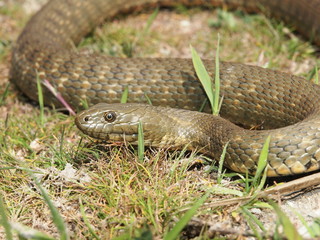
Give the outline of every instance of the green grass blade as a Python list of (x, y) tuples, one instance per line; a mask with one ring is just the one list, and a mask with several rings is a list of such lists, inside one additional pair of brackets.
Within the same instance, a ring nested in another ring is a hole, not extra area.
[[(217, 110), (218, 108), (218, 110), (216, 114), (214, 115), (219, 115), (220, 110), (223, 102), (224, 96), (221, 96), (218, 106)], [(219, 81), (220, 81), (220, 80), (219, 79)]]
[(269, 135), (266, 139), (265, 141), (259, 157), (257, 169), (255, 176), (254, 175), (252, 186), (256, 187), (259, 185), (259, 181), (258, 180), (260, 179), (261, 175), (265, 168), (266, 168), (268, 155), (269, 149), (270, 140), (271, 136)]
[(41, 185), (35, 177), (33, 177), (35, 183), (39, 189), (41, 193), (41, 194), (48, 206), (50, 210), (52, 217), (54, 223), (58, 230), (60, 236), (60, 240), (68, 240), (69, 238), (66, 227), (64, 221), (56, 207), (54, 205), (49, 196)]
[(303, 239), (301, 235), (300, 235), (295, 227), (290, 220), (280, 208), (277, 204), (271, 201), (269, 201), (269, 203), (273, 208), (278, 216), (281, 226), (282, 224), (284, 234), (287, 239), (290, 240), (301, 240)]
[(198, 111), (200, 112), (204, 112), (203, 111), (208, 101), (207, 97), (205, 100), (204, 98), (204, 100), (200, 107)]
[(153, 12), (149, 17), (147, 21), (147, 23), (142, 32), (141, 37), (144, 37), (150, 30), (150, 28), (157, 16), (159, 12), (159, 8), (156, 8)]
[(224, 176), (224, 172), (222, 172), (223, 168), (224, 161), (226, 152), (229, 142), (227, 142), (224, 147), (223, 150), (223, 151), (220, 157), (218, 170), (218, 174), (217, 183), (220, 184)]
[(89, 107), (89, 105), (87, 99), (80, 99), (81, 105), (82, 105), (84, 109), (88, 109)]
[(237, 191), (239, 190), (231, 189), (226, 187), (218, 186), (217, 184), (217, 186), (210, 188), (210, 190), (212, 193), (221, 194), (229, 195), (233, 195), (241, 197), (243, 197), (243, 192), (241, 191)]
[(132, 239), (132, 237), (130, 233), (125, 233), (117, 237), (111, 239), (114, 240), (128, 240)]
[(259, 219), (255, 217), (247, 208), (248, 207), (243, 206), (245, 207), (241, 207), (241, 208), (246, 215), (252, 220), (253, 220), (256, 225), (259, 226), (260, 229), (265, 232), (267, 231), (262, 222), (258, 220)]
[(64, 152), (63, 145), (64, 147), (64, 141), (65, 129), (65, 125), (63, 125), (62, 128), (61, 132), (60, 141), (59, 152), (60, 156), (63, 156)]
[(257, 239), (263, 239), (263, 238), (259, 232), (256, 227), (253, 223), (254, 222), (262, 231), (266, 232), (266, 230), (261, 222), (246, 208), (248, 207), (241, 207), (242, 212), (247, 220), (248, 225), (249, 223), (250, 228), (254, 233)]
[(319, 84), (319, 79), (318, 68), (316, 64), (315, 67), (310, 70), (307, 77), (305, 78), (309, 81), (313, 81), (312, 80), (314, 77), (314, 82), (315, 84)]
[(38, 73), (36, 74), (37, 84), (38, 98), (40, 110), (40, 125), (43, 126), (44, 124), (44, 101), (42, 88), (41, 83), (41, 81), (39, 77)]
[(243, 180), (245, 184), (245, 190), (247, 193), (250, 192), (250, 186), (251, 188), (250, 182), (251, 184), (249, 177), (249, 175), (248, 171), (246, 171), (245, 176)]
[(144, 136), (142, 123), (139, 120), (138, 129), (138, 158), (140, 162), (143, 162), (144, 158), (145, 147), (144, 140)]
[[(143, 228), (141, 229), (137, 229), (134, 231), (138, 233), (133, 234), (129, 233), (125, 233), (121, 235), (111, 239), (114, 240), (153, 240), (153, 236), (151, 231), (147, 225), (147, 229)], [(135, 236), (132, 236), (133, 235)]]
[(144, 95), (149, 105), (152, 105), (152, 102), (148, 95), (145, 93), (144, 94)]
[(222, 102), (222, 98), (221, 101), (221, 105), (219, 100), (220, 96), (220, 77), (219, 52), (220, 40), (220, 36), (218, 33), (218, 40), (216, 53), (215, 62), (215, 77), (214, 81), (215, 85), (214, 96), (214, 101), (213, 114), (218, 116)]
[(218, 34), (218, 43), (215, 60), (215, 77), (214, 81), (215, 87), (213, 88), (212, 84), (212, 80), (205, 67), (202, 60), (201, 59), (195, 49), (191, 46), (190, 45), (191, 50), (192, 58), (193, 65), (196, 72), (197, 76), (201, 83), (209, 100), (211, 106), (212, 112), (214, 115), (218, 115), (222, 104), (222, 100), (223, 98), (220, 99), (220, 79), (219, 50), (220, 38)]
[[(302, 215), (302, 214), (297, 211), (293, 208), (291, 208), (291, 212), (292, 211), (296, 214), (300, 221), (306, 229), (311, 237), (314, 238), (316, 238), (318, 236), (316, 231), (314, 231), (315, 229), (311, 226), (315, 226), (313, 225), (309, 226), (306, 220)], [(320, 231), (320, 228), (319, 229)]]
[(5, 231), (6, 237), (7, 240), (12, 240), (13, 238), (13, 237), (10, 224), (6, 214), (6, 209), (2, 198), (0, 195), (0, 217), (1, 217), (0, 221), (0, 225), (2, 225), (3, 226)]
[(128, 86), (126, 86), (122, 94), (121, 98), (120, 103), (127, 103), (129, 90), (128, 91)]
[(319, 84), (319, 79), (318, 68), (316, 64), (315, 69), (315, 84), (319, 85), (317, 84)]
[(12, 223), (12, 229), (17, 233), (18, 237), (19, 240), (25, 240), (29, 239), (36, 240), (55, 240), (54, 238), (37, 230), (34, 229), (22, 224), (16, 223)]
[(173, 240), (177, 239), (179, 234), (194, 215), (196, 212), (203, 204), (209, 196), (211, 192), (208, 192), (197, 201), (195, 203), (181, 218), (175, 225), (170, 232), (169, 232), (165, 235), (164, 240)]
[(6, 85), (3, 93), (0, 97), (0, 106), (2, 106), (4, 104), (5, 100), (9, 93), (9, 89), (10, 83), (7, 83)]
[(262, 189), (265, 184), (267, 177), (267, 168), (265, 168), (263, 172), (263, 174), (259, 184), (256, 190), (256, 194), (257, 193)]
[(149, 17), (145, 26), (142, 31), (138, 34), (136, 34), (135, 38), (132, 42), (130, 41), (124, 42), (123, 51), (127, 57), (132, 57), (133, 53), (133, 51), (138, 42), (143, 41), (143, 38), (148, 34), (152, 24), (157, 16), (159, 11), (159, 10), (157, 7), (152, 14)]
[(191, 50), (192, 57), (192, 61), (197, 75), (205, 91), (208, 98), (213, 112), (214, 106), (214, 92), (212, 84), (212, 81), (200, 57), (196, 51), (192, 46), (190, 46)]
[(156, 8), (151, 15), (150, 15), (144, 28), (140, 33), (141, 34), (137, 34), (135, 41), (132, 43), (133, 47), (135, 46), (137, 42), (142, 41), (144, 40), (142, 39), (146, 37), (145, 36), (149, 33), (151, 26), (156, 18), (159, 12), (159, 8)]
[[(3, 133), (2, 138), (3, 149), (8, 149), (7, 139), (8, 137), (8, 128), (9, 118), (10, 116), (8, 112), (6, 115), (6, 117), (4, 123), (4, 128), (5, 126), (4, 130), (5, 129)], [(1, 140), (1, 135), (0, 137), (0, 142)]]
[(311, 231), (314, 237), (319, 237), (320, 235), (320, 218), (316, 218), (313, 222), (308, 228), (309, 230), (310, 228), (310, 233)]

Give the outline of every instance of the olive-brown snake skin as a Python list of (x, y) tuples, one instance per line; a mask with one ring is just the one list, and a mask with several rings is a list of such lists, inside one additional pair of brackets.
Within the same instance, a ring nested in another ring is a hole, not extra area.
[[(141, 0), (52, 0), (41, 9), (28, 23), (17, 41), (12, 54), (11, 80), (30, 98), (37, 100), (36, 76), (49, 81), (73, 107), (79, 108), (84, 99), (91, 105), (99, 102), (114, 103), (118, 102), (126, 86), (129, 87), (129, 102), (146, 102), (144, 97), (146, 93), (156, 107), (157, 105), (194, 110), (198, 110), (205, 98), (204, 92), (195, 75), (191, 60), (185, 59), (134, 59), (113, 58), (97, 54), (79, 53), (74, 46), (99, 23), (118, 14), (156, 5), (173, 5), (180, 3), (187, 5), (220, 5), (225, 4), (231, 8), (242, 8), (248, 11), (255, 11), (261, 8), (272, 16), (293, 25), (300, 34), (308, 38), (316, 44), (320, 44), (320, 0), (314, 0)], [(299, 77), (263, 68), (234, 63), (220, 62), (221, 93), (224, 97), (221, 113), (223, 117), (246, 126), (263, 125), (265, 129), (278, 128), (273, 130), (257, 131), (245, 130), (222, 119), (199, 113), (167, 108), (155, 109), (149, 105), (137, 109), (137, 105), (98, 105), (89, 110), (93, 115), (88, 117), (88, 111), (78, 116), (77, 125), (88, 123), (91, 127), (95, 121), (107, 120), (105, 112), (117, 113), (115, 124), (122, 123), (121, 128), (111, 127), (103, 127), (107, 130), (130, 132), (136, 128), (135, 122), (137, 118), (133, 114), (147, 115), (141, 118), (146, 121), (144, 128), (146, 141), (149, 145), (181, 147), (189, 144), (191, 149), (197, 149), (216, 157), (220, 156), (223, 146), (229, 141), (225, 163), (227, 167), (239, 172), (254, 173), (261, 148), (266, 136), (271, 135), (268, 163), (268, 176), (291, 175), (317, 170), (320, 165), (320, 88)], [(45, 103), (59, 105), (58, 101), (44, 88)], [(204, 61), (210, 74), (214, 73), (214, 61)], [(166, 133), (155, 123), (159, 123), (171, 132)], [(87, 131), (98, 137), (104, 134)], [(112, 140), (112, 133), (103, 135)], [(98, 122), (99, 127), (103, 128), (102, 122)], [(148, 139), (155, 136), (154, 140)], [(129, 120), (134, 123), (125, 122)]]

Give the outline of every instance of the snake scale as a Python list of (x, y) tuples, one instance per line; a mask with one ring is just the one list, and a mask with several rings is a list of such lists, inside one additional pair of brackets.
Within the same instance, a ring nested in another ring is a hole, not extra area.
[[(254, 173), (258, 157), (266, 137), (270, 134), (271, 138), (268, 160), (268, 176), (291, 175), (317, 170), (320, 165), (320, 88), (299, 77), (263, 68), (236, 63), (220, 62), (221, 94), (224, 98), (220, 115), (232, 122), (207, 114), (186, 110), (198, 110), (205, 98), (204, 92), (196, 76), (190, 59), (111, 58), (103, 55), (78, 52), (74, 46), (98, 24), (119, 14), (154, 6), (173, 6), (177, 4), (218, 6), (225, 5), (231, 8), (241, 8), (251, 12), (262, 9), (269, 14), (294, 26), (296, 30), (316, 44), (320, 44), (320, 0), (314, 0), (134, 0), (51, 0), (28, 22), (13, 48), (12, 63), (10, 78), (29, 98), (37, 100), (36, 78), (49, 81), (73, 107), (79, 109), (84, 99), (91, 105), (101, 102), (110, 103), (118, 103), (125, 86), (129, 87), (129, 102), (146, 102), (143, 94), (147, 94), (155, 106), (168, 106), (156, 108), (151, 106), (134, 104), (124, 105), (97, 104), (76, 118), (77, 127), (91, 136), (111, 140), (122, 140), (126, 132), (126, 140), (135, 141), (137, 120), (141, 120), (144, 125), (146, 143), (155, 146), (189, 147), (219, 158), (225, 144), (228, 143), (225, 165), (233, 171)], [(45, 104), (61, 106), (48, 90), (44, 89)], [(248, 127), (262, 124), (266, 130), (247, 130), (232, 124), (239, 123)], [(211, 76), (214, 71), (214, 61), (203, 61)]]

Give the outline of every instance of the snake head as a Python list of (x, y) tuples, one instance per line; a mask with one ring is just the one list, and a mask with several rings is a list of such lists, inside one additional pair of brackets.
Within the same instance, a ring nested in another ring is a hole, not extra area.
[(75, 119), (75, 124), (82, 132), (91, 137), (102, 140), (116, 142), (121, 141), (127, 141), (134, 144), (137, 140), (138, 130), (138, 126), (139, 122), (143, 116), (142, 112), (146, 105), (140, 104), (115, 104), (99, 103), (86, 110), (83, 111), (78, 114)]
[[(144, 142), (147, 146), (171, 148), (183, 148), (187, 145), (193, 150), (191, 142), (198, 142), (197, 131), (194, 130), (194, 125), (198, 125), (197, 115), (202, 113), (190, 112), (185, 110), (153, 106), (144, 104), (136, 104), (132, 103), (122, 104), (115, 104), (99, 103), (86, 110), (83, 111), (76, 116), (75, 122), (78, 128), (85, 134), (93, 138), (107, 141), (108, 142), (127, 142), (134, 145), (138, 145), (138, 126), (140, 121), (143, 126)], [(198, 118), (202, 121), (203, 118)]]

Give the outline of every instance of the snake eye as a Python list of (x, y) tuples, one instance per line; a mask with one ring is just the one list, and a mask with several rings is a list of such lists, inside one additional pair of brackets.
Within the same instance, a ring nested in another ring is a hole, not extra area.
[(112, 111), (111, 111), (104, 113), (104, 119), (108, 122), (113, 122), (116, 118), (116, 113)]
[(88, 122), (89, 120), (89, 116), (85, 116), (84, 119), (85, 122)]

